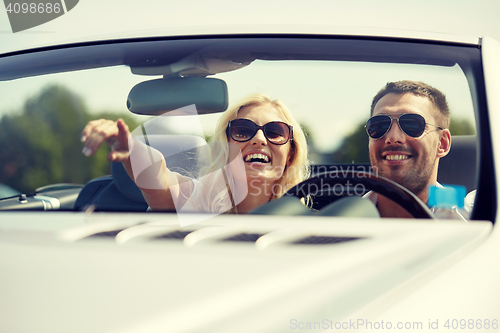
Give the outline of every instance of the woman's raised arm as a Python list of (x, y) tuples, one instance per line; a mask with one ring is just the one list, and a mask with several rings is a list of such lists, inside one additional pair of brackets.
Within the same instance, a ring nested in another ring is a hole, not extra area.
[[(121, 162), (128, 174), (141, 190), (146, 201), (152, 210), (171, 210), (175, 209), (174, 201), (181, 206), (185, 203), (186, 199), (191, 195), (193, 188), (193, 183), (185, 177), (168, 169), (164, 158), (159, 151), (147, 146), (141, 142), (132, 138), (128, 125), (121, 119), (115, 122), (111, 120), (101, 119), (90, 121), (83, 130), (81, 141), (84, 142), (83, 154), (88, 157), (92, 156), (105, 141), (112, 149), (107, 159), (112, 162)], [(133, 151), (134, 158), (142, 159), (142, 156), (151, 156), (151, 152), (155, 154), (160, 165), (148, 167), (145, 172), (141, 172), (141, 178), (134, 174), (131, 158), (131, 151)]]

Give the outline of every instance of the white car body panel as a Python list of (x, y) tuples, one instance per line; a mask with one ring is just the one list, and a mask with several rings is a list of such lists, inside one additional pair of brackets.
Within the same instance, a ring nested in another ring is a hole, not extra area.
[(119, 39), (159, 37), (168, 36), (172, 37), (224, 35), (228, 36), (235, 35), (260, 35), (267, 34), (290, 35), (294, 34), (301, 35), (319, 35), (327, 36), (331, 35), (344, 36), (354, 36), (400, 38), (427, 41), (447, 42), (463, 44), (478, 45), (480, 37), (440, 33), (417, 30), (403, 30), (372, 27), (347, 27), (331, 25), (309, 24), (257, 24), (247, 25), (243, 24), (219, 25), (210, 23), (204, 26), (189, 26), (172, 28), (156, 29), (144, 29), (144, 30), (94, 36), (90, 39), (87, 37), (64, 41), (70, 43), (102, 40)]
[[(364, 36), (368, 37), (375, 36), (380, 37), (409, 39), (427, 41), (446, 42), (462, 44), (478, 45), (479, 41), (479, 36), (472, 36), (430, 32), (419, 30), (403, 30), (372, 27), (347, 27), (331, 25), (322, 25), (313, 23), (309, 24), (236, 24), (220, 25), (210, 22), (205, 25), (135, 30), (116, 33), (104, 33), (94, 34), (90, 36), (72, 37), (71, 39), (55, 40), (33, 44), (22, 45), (25, 48), (37, 48), (63, 44), (80, 43), (100, 41), (139, 38), (164, 37), (204, 36), (221, 35), (229, 36), (234, 35), (247, 35), (280, 34), (289, 35), (293, 34), (300, 35), (312, 35), (327, 36), (331, 35), (348, 36)], [(7, 43), (1, 50), (2, 53), (14, 52), (20, 50), (9, 48)]]
[[(176, 215), (95, 213), (89, 212), (9, 212), (0, 214), (0, 332), (131, 332), (279, 332), (302, 331), (293, 324), (329, 321), (341, 323), (362, 320), (377, 322), (421, 322), (425, 332), (431, 322), (440, 321), (439, 332), (449, 331), (441, 325), (448, 319), (500, 319), (500, 265), (494, 263), (500, 262), (500, 232), (488, 220), (465, 224), (450, 222), (338, 218), (333, 223), (328, 217), (240, 216), (235, 223), (232, 216), (218, 216), (193, 226), (197, 230), (183, 240), (150, 240), (149, 237), (180, 229)], [(481, 41), (496, 175), (500, 175), (500, 133), (495, 127), (500, 121), (500, 43), (484, 37)], [(169, 31), (170, 36), (260, 33), (329, 35), (332, 31), (343, 36), (374, 36), (373, 32), (339, 28), (263, 26), (241, 27), (211, 26), (201, 33), (188, 30)], [(470, 45), (478, 45), (478, 39), (420, 33), (378, 31), (377, 36)], [(333, 245), (291, 245), (290, 242), (311, 235), (366, 238)], [(243, 232), (266, 234), (255, 243), (223, 243), (223, 239)], [(130, 227), (113, 239), (83, 239), (93, 234)], [(345, 332), (372, 331), (361, 325), (354, 329), (342, 327)], [(140, 34), (126, 37), (155, 36), (145, 31)], [(316, 332), (335, 330), (321, 326)]]
[[(76, 213), (49, 213), (38, 223), (60, 225), (68, 220), (80, 221), (76, 227), (58, 229), (55, 233), (45, 230), (33, 231), (27, 236), (22, 226), (30, 223), (31, 215), (3, 214), (0, 249), (3, 280), (12, 282), (2, 284), (2, 331), (73, 332), (107, 332), (116, 330), (126, 332), (272, 332), (289, 331), (290, 320), (307, 321), (321, 321), (327, 319), (340, 322), (355, 314), (363, 315), (357, 318), (372, 319), (394, 306), (400, 311), (399, 298), (428, 290), (426, 285), (455, 268), (457, 260), (488, 246), (482, 243), (485, 239), (492, 240), (490, 222), (476, 222), (473, 226), (451, 222), (366, 221), (358, 222), (348, 219), (330, 222), (328, 218), (305, 222), (299, 217), (276, 218), (272, 220), (249, 216), (228, 228), (219, 228), (231, 220), (231, 216), (219, 216), (197, 226), (212, 225), (212, 233), (195, 242), (163, 241), (152, 242), (140, 237), (118, 245), (108, 240), (73, 240), (71, 231), (89, 229), (96, 233), (95, 225), (105, 230), (113, 225), (129, 225), (133, 221), (153, 221), (149, 224), (135, 227), (145, 229), (147, 236), (177, 225), (176, 218), (152, 220), (150, 215), (135, 214), (131, 216), (99, 213), (84, 222), (85, 215)], [(273, 242), (261, 249), (255, 244), (217, 244), (218, 240), (240, 232), (268, 232), (278, 230)], [(287, 242), (310, 234), (361, 237), (368, 237), (338, 245), (290, 246)], [(459, 270), (459, 284), (444, 283), (454, 293), (466, 275)], [(435, 305), (443, 300), (431, 287)], [(15, 218), (20, 228), (11, 222)]]

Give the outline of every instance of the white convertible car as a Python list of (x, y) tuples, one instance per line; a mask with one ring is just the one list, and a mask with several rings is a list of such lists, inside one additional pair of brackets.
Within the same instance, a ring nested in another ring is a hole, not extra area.
[[(500, 99), (500, 44), (489, 38), (456, 38), (451, 36), (349, 33), (338, 34), (324, 30), (285, 34), (279, 31), (229, 33), (214, 29), (198, 34), (178, 31), (173, 35), (107, 39), (44, 47), (0, 54), (0, 182), (22, 193), (0, 199), (0, 332), (131, 332), (366, 332), (385, 330), (425, 332), (491, 332), (500, 330), (500, 241), (498, 201), (500, 166)], [(82, 155), (81, 131), (89, 120), (98, 118), (125, 119), (137, 138), (163, 152), (169, 165), (187, 171), (201, 160), (221, 111), (245, 95), (259, 92), (284, 101), (307, 134), (312, 175), (293, 195), (311, 195), (314, 204), (310, 211), (291, 195), (271, 202), (248, 214), (215, 215), (150, 211), (139, 190), (120, 165), (108, 165), (106, 146), (90, 159)], [(451, 111), (452, 150), (441, 162), (438, 181), (477, 191), (469, 222), (436, 219), (427, 206), (406, 190), (378, 177), (369, 176), (368, 139), (364, 128), (373, 96), (389, 81), (422, 80), (446, 93)], [(360, 196), (370, 189), (391, 198), (407, 209), (415, 219), (384, 219), (375, 215), (367, 199), (341, 200), (345, 196)], [(178, 117), (165, 111), (189, 106), (195, 115)]]

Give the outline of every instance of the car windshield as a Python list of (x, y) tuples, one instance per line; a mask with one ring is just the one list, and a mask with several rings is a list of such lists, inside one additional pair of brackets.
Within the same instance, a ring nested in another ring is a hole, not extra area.
[[(203, 141), (192, 146), (181, 148), (180, 152), (204, 146), (213, 139), (221, 113), (204, 114), (204, 107), (194, 103), (194, 115), (156, 112), (130, 112), (131, 89), (142, 82), (158, 79), (191, 78), (216, 78), (227, 84), (227, 101), (230, 106), (251, 94), (260, 93), (281, 101), (288, 107), (305, 135), (312, 176), (328, 171), (357, 172), (376, 172), (370, 165), (368, 146), (370, 141), (365, 128), (373, 97), (389, 82), (407, 80), (423, 82), (438, 89), (446, 95), (451, 115), (450, 132), (458, 148), (463, 140), (477, 142), (478, 132), (476, 122), (481, 116), (477, 111), (480, 99), (476, 84), (478, 50), (467, 46), (365, 39), (277, 38), (263, 38), (143, 40), (70, 46), (8, 55), (0, 59), (0, 92), (2, 103), (0, 107), (0, 183), (18, 192), (0, 192), (2, 198), (23, 193), (28, 195), (56, 190), (74, 190), (60, 210), (84, 210), (91, 206), (96, 210), (137, 211), (130, 197), (123, 203), (96, 204), (94, 192), (83, 198), (82, 192), (89, 183), (107, 185), (113, 171), (107, 157), (111, 149), (105, 144), (90, 158), (82, 154), (81, 132), (89, 121), (99, 119), (123, 119), (135, 136), (161, 151), (162, 142), (173, 142), (172, 137), (197, 137)], [(467, 193), (477, 188), (475, 169), (462, 171), (453, 156), (448, 163), (443, 157), (438, 177), (440, 183), (465, 186)], [(340, 197), (348, 195), (364, 195), (370, 188), (343, 184), (329, 189), (330, 193), (314, 193), (311, 206), (316, 212)], [(201, 163), (210, 164), (210, 155), (191, 155), (174, 170), (197, 179)], [(142, 92), (143, 104), (152, 103), (162, 92), (149, 88)], [(143, 211), (148, 207), (142, 203), (137, 210)], [(171, 110), (190, 106), (185, 104)], [(469, 160), (475, 168), (477, 162)]]

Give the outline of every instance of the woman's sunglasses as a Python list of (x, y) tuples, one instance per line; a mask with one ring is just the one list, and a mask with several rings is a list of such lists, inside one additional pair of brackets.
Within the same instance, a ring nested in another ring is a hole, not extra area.
[(388, 115), (378, 115), (373, 117), (368, 120), (365, 126), (367, 132), (370, 137), (374, 139), (382, 138), (390, 129), (394, 120), (397, 120), (400, 129), (407, 135), (414, 138), (420, 137), (424, 132), (426, 128), (426, 125), (434, 126), (443, 131), (443, 128), (437, 125), (426, 123), (424, 117), (418, 114), (403, 114), (396, 118), (392, 118)]
[(264, 135), (269, 142), (276, 145), (282, 145), (293, 139), (293, 127), (283, 122), (278, 121), (270, 122), (262, 126), (257, 125), (253, 121), (246, 119), (236, 119), (229, 121), (226, 132), (228, 137), (232, 138), (235, 142), (245, 142), (251, 140), (260, 128), (262, 130)]

